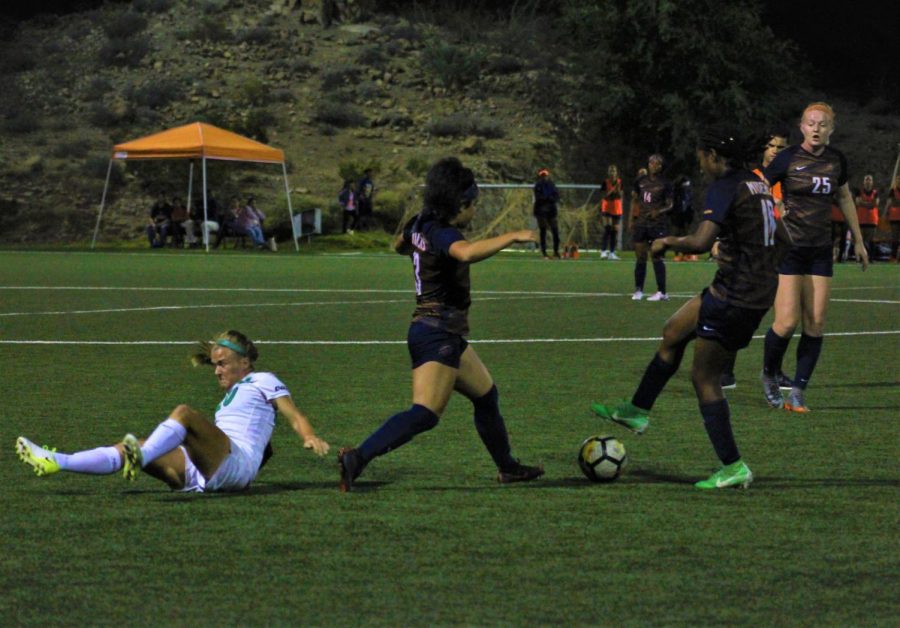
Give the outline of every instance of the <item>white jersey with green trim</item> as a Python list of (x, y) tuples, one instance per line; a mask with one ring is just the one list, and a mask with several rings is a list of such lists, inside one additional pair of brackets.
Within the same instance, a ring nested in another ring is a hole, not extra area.
[(215, 425), (229, 437), (232, 442), (250, 456), (258, 468), (262, 460), (263, 453), (272, 435), (276, 413), (273, 403), (276, 398), (290, 395), (288, 389), (274, 374), (266, 372), (254, 373), (248, 375), (231, 387), (217, 407), (215, 414)]

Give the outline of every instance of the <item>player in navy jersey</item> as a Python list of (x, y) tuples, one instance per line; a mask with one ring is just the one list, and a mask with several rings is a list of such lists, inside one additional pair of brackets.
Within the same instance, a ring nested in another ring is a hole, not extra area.
[[(636, 262), (634, 274), (635, 289), (631, 299), (642, 300), (648, 254), (652, 241), (668, 234), (668, 214), (673, 206), (674, 196), (672, 184), (661, 175), (663, 160), (662, 155), (654, 154), (648, 158), (648, 173), (640, 177), (635, 181), (632, 193), (632, 210), (628, 221), (632, 227), (632, 238), (635, 250)], [(651, 256), (657, 285), (657, 292), (648, 298), (649, 301), (668, 301), (666, 282), (666, 273), (663, 251)]]
[[(868, 256), (865, 249), (852, 196), (849, 190), (846, 158), (842, 153), (829, 146), (829, 140), (834, 128), (834, 112), (828, 104), (817, 102), (806, 107), (800, 121), (803, 143), (785, 149), (766, 167), (763, 174), (771, 186), (781, 182), (785, 215), (782, 220), (793, 244), (778, 268), (779, 279), (774, 321), (765, 338), (764, 360), (761, 378), (765, 397), (770, 406), (804, 413), (809, 411), (804, 399), (804, 393), (820, 355), (833, 271), (831, 224), (831, 207), (836, 200), (853, 236), (863, 270), (868, 267)], [(777, 379), (791, 336), (802, 321), (802, 335), (797, 347), (796, 371), (793, 380), (793, 386), (786, 399), (782, 396)]]
[(691, 375), (707, 434), (723, 467), (710, 477), (695, 484), (700, 490), (750, 485), (754, 476), (742, 460), (732, 432), (729, 406), (721, 387), (721, 377), (736, 352), (748, 345), (759, 323), (773, 302), (777, 288), (774, 202), (768, 185), (752, 172), (743, 167), (744, 144), (730, 133), (720, 129), (704, 134), (696, 153), (703, 172), (714, 180), (707, 190), (700, 222), (695, 233), (683, 237), (667, 236), (653, 241), (651, 252), (658, 255), (668, 249), (685, 253), (708, 252), (718, 237), (718, 270), (710, 286), (682, 306), (666, 323), (657, 353), (649, 364), (631, 400), (614, 405), (592, 404), (592, 411), (641, 435), (649, 425), (649, 413), (670, 378), (677, 372), (688, 343), (696, 338)]
[(498, 469), (498, 481), (505, 483), (534, 480), (544, 474), (543, 468), (524, 465), (513, 457), (504, 421), (499, 409), (498, 392), (490, 373), (467, 341), (470, 298), (469, 265), (492, 256), (515, 242), (536, 242), (536, 234), (530, 230), (516, 231), (478, 241), (467, 241), (460, 231), (474, 216), (478, 191), (472, 171), (455, 158), (445, 158), (433, 164), (426, 177), (423, 210), (407, 223), (394, 245), (396, 252), (412, 257), (416, 294), (416, 306), (408, 332), (407, 342), (412, 364), (412, 407), (390, 418), (357, 447), (341, 449), (338, 455), (341, 492), (350, 491), (355, 480), (371, 460), (405, 444), (418, 434), (436, 427), (454, 389), (472, 401), (476, 430)]

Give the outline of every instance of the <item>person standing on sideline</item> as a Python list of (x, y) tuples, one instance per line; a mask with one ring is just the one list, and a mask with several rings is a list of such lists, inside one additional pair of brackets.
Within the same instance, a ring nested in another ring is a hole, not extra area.
[(858, 220), (866, 251), (871, 262), (874, 258), (873, 253), (873, 240), (879, 221), (879, 209), (880, 201), (878, 191), (874, 186), (874, 180), (872, 174), (865, 174), (862, 187), (856, 190), (855, 198)]
[(372, 176), (373, 172), (371, 168), (366, 168), (362, 177), (358, 182), (356, 192), (356, 199), (358, 215), (357, 225), (360, 230), (365, 230), (370, 228), (373, 217), (374, 208), (373, 207), (374, 194), (376, 189)]
[(297, 409), (286, 386), (272, 373), (254, 371), (259, 350), (244, 334), (232, 329), (200, 344), (200, 351), (191, 358), (195, 365), (212, 364), (219, 386), (227, 393), (216, 408), (214, 424), (188, 405), (178, 405), (147, 439), (139, 439), (128, 433), (119, 444), (68, 454), (38, 446), (22, 435), (16, 441), (17, 454), (39, 477), (63, 471), (106, 476), (122, 469), (125, 480), (134, 481), (139, 470), (167, 484), (173, 490), (189, 492), (228, 492), (246, 490), (272, 454), (270, 443), (277, 411), (286, 417), (306, 448), (322, 457), (329, 452), (329, 444), (317, 436), (305, 415)]
[[(863, 271), (868, 267), (868, 259), (858, 222), (856, 210), (848, 185), (847, 163), (844, 154), (828, 145), (835, 126), (834, 110), (827, 103), (815, 102), (807, 106), (799, 123), (804, 142), (781, 151), (763, 172), (769, 185), (782, 183), (785, 213), (782, 221), (793, 244), (778, 267), (779, 279), (774, 322), (766, 334), (761, 381), (765, 398), (769, 406), (806, 414), (809, 410), (803, 397), (821, 352), (833, 271), (830, 213), (833, 202), (837, 201), (853, 236)], [(797, 347), (796, 370), (787, 400), (782, 395), (777, 377), (794, 331), (802, 323), (802, 335)]]
[(900, 257), (898, 257), (898, 248), (900, 248), (900, 175), (896, 175), (885, 206), (885, 213), (889, 221), (892, 235), (891, 254), (891, 260), (900, 262)]
[(454, 390), (472, 401), (476, 430), (498, 469), (498, 481), (502, 483), (531, 481), (543, 475), (543, 468), (523, 465), (511, 455), (511, 447), (499, 405), (499, 393), (489, 372), (465, 337), (468, 333), (468, 309), (471, 304), (469, 265), (489, 258), (513, 243), (536, 241), (532, 230), (514, 231), (480, 241), (467, 241), (461, 232), (474, 216), (478, 191), (473, 172), (454, 157), (438, 160), (426, 174), (423, 210), (406, 224), (394, 244), (395, 251), (412, 257), (417, 305), (408, 331), (407, 342), (412, 364), (412, 404), (410, 408), (391, 417), (356, 448), (344, 448), (339, 451), (340, 491), (348, 492), (367, 465), (374, 459), (400, 447), (417, 435), (436, 426)]
[(622, 214), (622, 204), (623, 188), (617, 165), (611, 164), (608, 168), (606, 177), (601, 188), (603, 195), (601, 202), (601, 224), (603, 231), (601, 247), (601, 259), (620, 260), (615, 251), (617, 245)]
[(717, 128), (702, 134), (697, 154), (701, 169), (713, 181), (706, 192), (701, 221), (693, 234), (682, 237), (668, 236), (652, 241), (651, 252), (657, 253), (669, 248), (678, 251), (696, 253), (708, 252), (717, 238), (720, 251), (718, 270), (710, 285), (683, 305), (665, 324), (662, 340), (631, 399), (616, 405), (592, 404), (594, 414), (641, 434), (648, 428), (650, 411), (669, 380), (678, 370), (688, 343), (696, 338), (691, 375), (705, 429), (722, 467), (709, 478), (694, 484), (699, 490), (749, 486), (754, 476), (741, 457), (731, 426), (731, 411), (720, 384), (724, 369), (735, 353), (749, 344), (757, 327), (774, 300), (777, 287), (774, 204), (768, 185), (743, 166), (745, 148), (732, 132)]
[(554, 182), (550, 177), (550, 172), (548, 168), (543, 168), (538, 171), (538, 179), (533, 188), (533, 214), (537, 221), (540, 234), (540, 247), (544, 259), (549, 259), (547, 252), (546, 241), (547, 229), (551, 231), (553, 242), (553, 259), (559, 259), (559, 248), (558, 211), (559, 194)]
[(849, 253), (845, 245), (847, 232), (846, 221), (839, 205), (833, 202), (831, 208), (831, 227), (832, 249), (832, 258), (835, 263), (843, 263)]
[[(648, 253), (652, 242), (667, 235), (668, 214), (673, 206), (673, 185), (662, 176), (663, 158), (660, 154), (652, 154), (648, 160), (648, 173), (635, 181), (632, 193), (631, 214), (629, 218), (636, 259), (634, 275), (635, 291), (632, 296), (632, 300), (642, 300), (646, 275)], [(652, 260), (657, 286), (657, 292), (648, 298), (648, 301), (668, 301), (666, 281), (666, 273), (663, 250), (653, 255)]]
[(342, 211), (342, 233), (348, 233), (348, 223), (349, 225), (349, 233), (353, 234), (355, 229), (358, 228), (359, 216), (357, 209), (356, 196), (352, 186), (352, 181), (348, 179), (344, 183), (338, 195), (338, 201)]

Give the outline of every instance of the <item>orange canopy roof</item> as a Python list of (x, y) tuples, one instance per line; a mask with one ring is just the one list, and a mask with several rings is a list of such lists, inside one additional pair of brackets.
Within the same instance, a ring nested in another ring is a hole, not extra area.
[(197, 122), (175, 128), (113, 146), (113, 159), (205, 158), (210, 159), (276, 163), (284, 163), (284, 155), (283, 151), (206, 123)]

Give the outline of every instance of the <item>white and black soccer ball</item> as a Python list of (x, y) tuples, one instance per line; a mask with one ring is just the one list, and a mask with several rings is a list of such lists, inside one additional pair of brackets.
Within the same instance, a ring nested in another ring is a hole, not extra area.
[(624, 446), (619, 440), (612, 436), (601, 435), (587, 438), (581, 445), (578, 456), (578, 462), (581, 469), (587, 478), (594, 482), (612, 482), (618, 478), (627, 462), (627, 454)]

